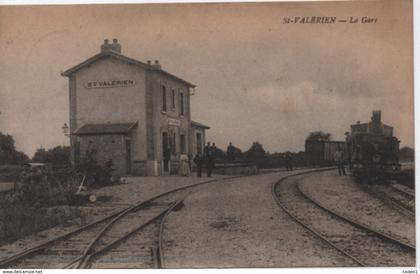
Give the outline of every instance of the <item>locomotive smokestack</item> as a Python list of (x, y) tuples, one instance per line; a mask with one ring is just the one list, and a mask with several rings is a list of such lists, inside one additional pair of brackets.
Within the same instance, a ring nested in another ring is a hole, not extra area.
[(382, 133), (381, 116), (381, 111), (375, 110), (377, 111), (373, 111), (371, 120), (372, 128), (371, 127), (372, 132), (378, 134)]
[(379, 110), (375, 110), (377, 111), (373, 111), (371, 121), (372, 119), (372, 122), (376, 123), (380, 123), (381, 121), (381, 111)]

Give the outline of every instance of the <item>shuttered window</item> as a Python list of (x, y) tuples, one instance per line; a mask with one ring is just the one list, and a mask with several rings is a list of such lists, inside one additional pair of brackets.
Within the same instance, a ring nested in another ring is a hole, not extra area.
[(162, 111), (166, 111), (165, 112), (167, 111), (167, 107), (166, 92), (166, 87), (164, 86), (162, 86)]
[(180, 115), (184, 115), (184, 103), (185, 105), (184, 99), (184, 95), (181, 91), (180, 96)]

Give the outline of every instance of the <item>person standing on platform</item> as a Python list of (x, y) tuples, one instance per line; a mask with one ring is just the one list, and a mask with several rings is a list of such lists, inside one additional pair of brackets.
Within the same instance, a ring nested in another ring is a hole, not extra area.
[(215, 143), (212, 143), (211, 152), (211, 157), (210, 157), (212, 161), (212, 169), (216, 168), (215, 167), (215, 162), (217, 151), (217, 146), (216, 148)]
[(339, 174), (339, 176), (344, 176), (346, 175), (344, 163), (344, 153), (341, 148), (342, 147), (338, 146), (336, 152), (335, 150), (334, 158), (335, 162), (336, 162)]
[(190, 171), (191, 173), (192, 171), (192, 165), (193, 155), (192, 154), (188, 154), (188, 163)]
[(211, 177), (212, 171), (214, 167), (215, 157), (215, 146), (214, 142), (213, 144), (210, 148), (210, 143), (208, 143), (206, 152), (207, 152), (206, 159), (206, 165), (207, 177)]
[(181, 154), (180, 157), (180, 161), (179, 174), (183, 176), (187, 176), (191, 173), (190, 172), (188, 161), (188, 156), (185, 154)]
[(209, 157), (211, 148), (210, 146), (210, 142), (208, 142), (206, 146), (204, 148), (204, 157), (206, 161), (207, 161), (207, 160)]
[(197, 170), (197, 177), (202, 177), (201, 172), (202, 174), (202, 170), (203, 158), (200, 154), (196, 154), (195, 159), (194, 157), (194, 162), (196, 166)]

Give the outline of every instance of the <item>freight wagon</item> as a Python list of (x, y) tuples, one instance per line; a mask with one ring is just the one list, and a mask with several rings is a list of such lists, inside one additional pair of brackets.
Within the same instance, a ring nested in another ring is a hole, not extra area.
[(308, 165), (315, 166), (324, 166), (333, 165), (335, 161), (334, 160), (334, 155), (339, 146), (344, 152), (344, 159), (348, 159), (348, 152), (346, 144), (344, 141), (333, 141), (311, 140), (307, 140), (305, 143), (305, 154), (306, 160)]

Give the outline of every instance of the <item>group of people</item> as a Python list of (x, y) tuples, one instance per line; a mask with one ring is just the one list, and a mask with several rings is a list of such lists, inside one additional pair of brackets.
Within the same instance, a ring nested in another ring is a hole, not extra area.
[(203, 155), (200, 154), (202, 153), (197, 153), (197, 154), (194, 159), (194, 162), (197, 168), (197, 177), (201, 177), (202, 175), (202, 169), (204, 165), (207, 173), (207, 177), (211, 177), (212, 172), (215, 166), (216, 151), (216, 147), (214, 142), (210, 147), (210, 142), (208, 142), (203, 151), (204, 151)]
[(205, 168), (207, 173), (207, 177), (211, 177), (212, 172), (215, 166), (216, 151), (216, 147), (214, 142), (211, 146), (209, 141), (204, 148), (204, 152), (202, 155), (200, 152), (192, 159), (192, 155), (181, 154), (180, 159), (179, 174), (184, 176), (188, 176), (192, 169), (192, 165), (191, 160), (193, 160), (195, 165), (196, 165), (197, 176), (201, 178), (203, 167)]

